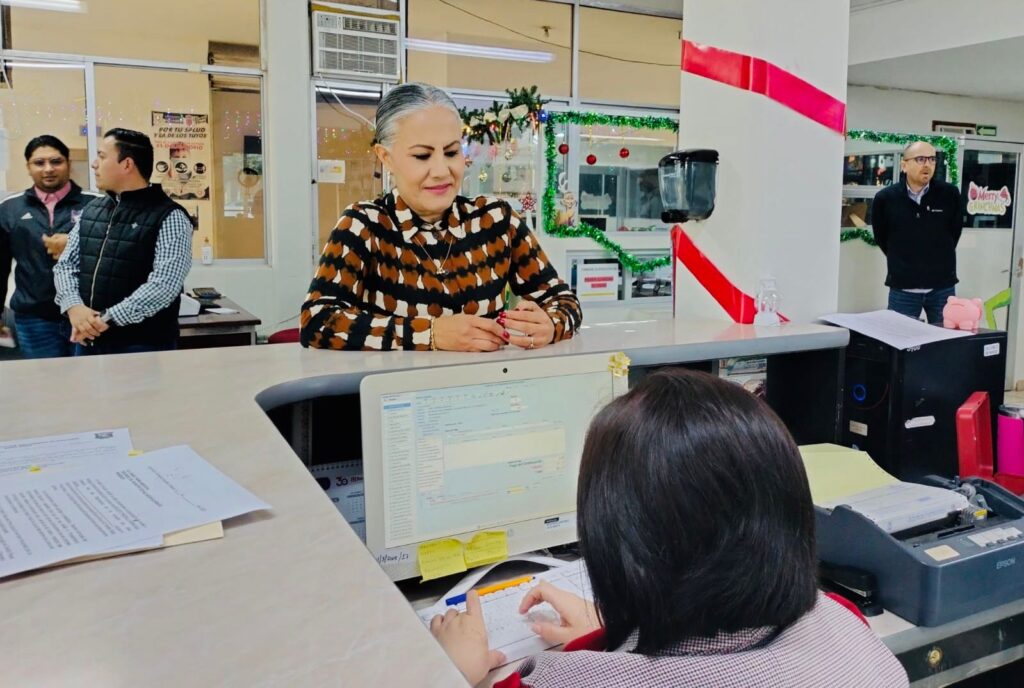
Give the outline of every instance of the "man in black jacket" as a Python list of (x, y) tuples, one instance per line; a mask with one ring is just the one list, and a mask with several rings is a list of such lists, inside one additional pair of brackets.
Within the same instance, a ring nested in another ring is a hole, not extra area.
[(941, 324), (943, 308), (949, 296), (955, 295), (956, 273), (956, 249), (962, 230), (962, 211), (959, 191), (952, 185), (934, 178), (936, 155), (934, 147), (925, 141), (915, 141), (905, 148), (900, 165), (906, 177), (898, 183), (879, 192), (875, 197), (872, 209), (872, 223), (875, 239), (886, 257), (888, 271), (885, 283), (890, 288), (888, 309), (918, 319), (923, 307), (929, 324)]
[(176, 349), (178, 334), (178, 310), (184, 281), (191, 266), (191, 244), (193, 227), (188, 213), (166, 195), (160, 185), (148, 183), (153, 169), (153, 147), (148, 137), (140, 132), (118, 128), (105, 132), (92, 165), (97, 186), (107, 194), (89, 205), (68, 238), (68, 245), (54, 269), (57, 304), (71, 322), (72, 340), (79, 344), (76, 354), (127, 353)]
[(50, 135), (42, 135), (32, 139), (25, 148), (26, 166), (34, 186), (0, 201), (0, 314), (5, 303), (12, 260), (16, 261), (15, 290), (11, 300), (22, 355), (26, 358), (67, 357), (73, 353), (70, 324), (61, 315), (55, 301), (53, 266), (65, 247), (68, 235), (86, 205), (98, 196), (83, 190), (70, 179), (69, 148), (59, 139)]

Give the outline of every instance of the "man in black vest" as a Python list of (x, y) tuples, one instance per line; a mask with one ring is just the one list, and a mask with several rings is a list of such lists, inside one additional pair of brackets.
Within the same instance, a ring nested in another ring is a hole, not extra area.
[(72, 230), (66, 248), (54, 269), (58, 306), (69, 318), (78, 355), (168, 350), (176, 348), (178, 335), (178, 311), (183, 285), (191, 265), (192, 224), (186, 210), (168, 198), (159, 185), (149, 185), (153, 164), (153, 148), (146, 134), (117, 127), (105, 133), (92, 166), (98, 187), (107, 194), (86, 207), (76, 228)]
[(872, 225), (875, 239), (886, 257), (888, 271), (885, 284), (890, 287), (888, 309), (918, 319), (923, 307), (929, 323), (942, 324), (942, 310), (949, 296), (955, 294), (956, 274), (956, 247), (962, 231), (962, 211), (959, 191), (949, 183), (933, 178), (936, 164), (936, 151), (932, 145), (924, 141), (916, 141), (905, 147), (900, 167), (906, 178), (879, 192), (875, 197), (872, 209)]
[(53, 269), (66, 244), (70, 232), (85, 206), (98, 196), (90, 192), (85, 192), (70, 179), (69, 149), (61, 140), (51, 135), (42, 135), (31, 139), (25, 149), (26, 167), (34, 185), (25, 191), (5, 198), (0, 204), (0, 312), (5, 302), (12, 259), (16, 262), (15, 277), (15, 291), (11, 299), (11, 308), (14, 313), (21, 353), (24, 358), (47, 358), (73, 355), (74, 346), (70, 340), (71, 326), (56, 306)]

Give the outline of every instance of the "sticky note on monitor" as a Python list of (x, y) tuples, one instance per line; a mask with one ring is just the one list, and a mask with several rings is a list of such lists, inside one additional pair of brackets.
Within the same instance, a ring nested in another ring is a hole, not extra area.
[(423, 543), (418, 548), (418, 563), (422, 579), (426, 581), (457, 573), (465, 572), (467, 568), (464, 556), (464, 545), (459, 539), (443, 539)]
[(508, 545), (507, 536), (504, 531), (484, 531), (476, 534), (465, 546), (465, 567), (473, 567), (498, 562), (508, 557)]

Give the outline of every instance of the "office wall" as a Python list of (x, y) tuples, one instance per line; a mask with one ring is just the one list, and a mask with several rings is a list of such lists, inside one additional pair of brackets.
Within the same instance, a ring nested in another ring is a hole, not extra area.
[(997, 125), (999, 139), (1024, 141), (1024, 103), (892, 89), (850, 85), (848, 89), (847, 114), (848, 128), (908, 132), (930, 132), (933, 120), (979, 123)]

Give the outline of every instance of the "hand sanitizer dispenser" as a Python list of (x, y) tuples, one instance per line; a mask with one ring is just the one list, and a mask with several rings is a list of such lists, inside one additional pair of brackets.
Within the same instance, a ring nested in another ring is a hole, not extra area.
[(690, 149), (674, 152), (662, 158), (659, 163), (659, 182), (663, 205), (662, 222), (674, 223), (707, 219), (714, 210), (716, 190), (716, 175), (719, 155), (717, 151), (710, 149)]

